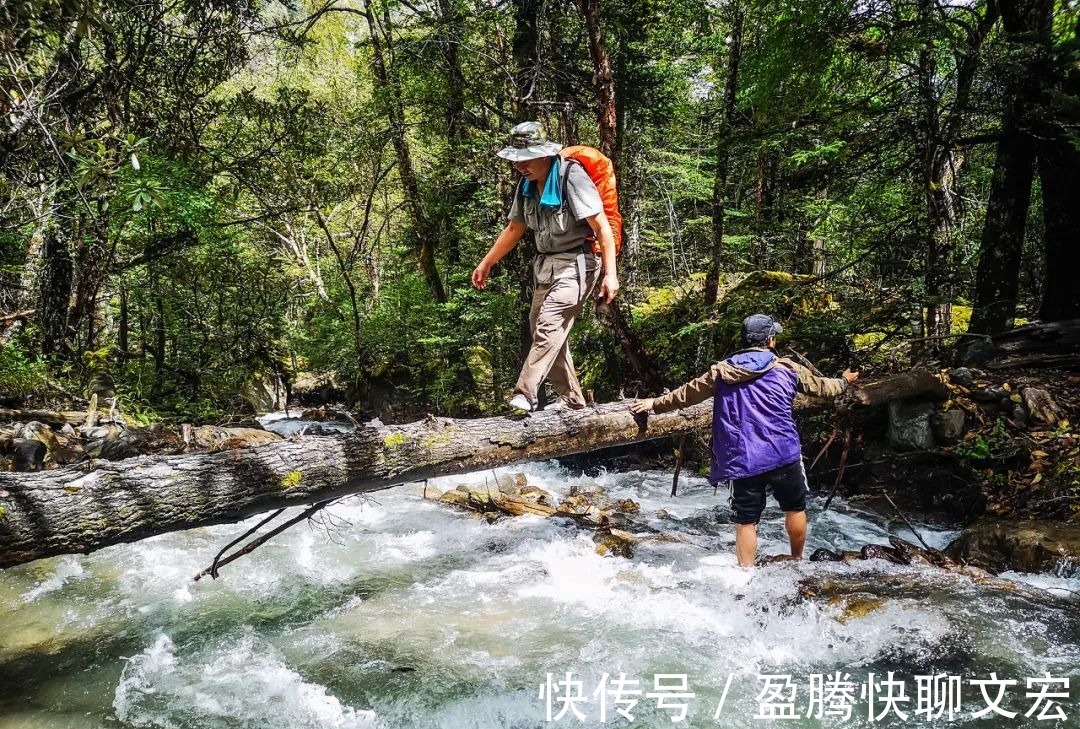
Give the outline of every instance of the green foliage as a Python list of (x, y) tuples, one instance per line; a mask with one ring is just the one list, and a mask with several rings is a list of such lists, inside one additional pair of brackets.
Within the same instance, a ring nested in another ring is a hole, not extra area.
[(28, 355), (20, 343), (12, 342), (0, 344), (0, 397), (20, 398), (45, 391), (47, 382), (47, 368), (45, 360)]
[[(596, 143), (596, 85), (586, 24), (574, 4), (443, 2), (420, 8), (386, 0), (369, 3), (387, 74), (381, 79), (367, 16), (354, 12), (315, 12), (312, 5), (227, 1), (173, 5), (24, 2), (0, 8), (0, 37), (12, 58), (0, 71), (6, 110), (0, 196), (11, 201), (0, 214), (0, 314), (35, 308), (45, 275), (61, 301), (49, 342), (43, 320), (1, 351), (0, 385), (18, 394), (40, 388), (48, 350), (57, 373), (76, 382), (89, 370), (109, 370), (125, 407), (138, 416), (209, 418), (244, 406), (241, 395), (254, 376), (333, 376), (359, 406), (404, 417), (431, 411), (476, 414), (496, 411), (518, 375), (530, 279), (527, 242), (498, 266), (485, 292), (473, 291), (467, 279), (502, 227), (516, 174), (493, 154), (511, 122), (538, 116), (565, 142)], [(888, 365), (911, 333), (910, 315), (936, 303), (954, 303), (953, 331), (964, 330), (995, 159), (992, 145), (960, 145), (957, 138), (995, 133), (1018, 50), (993, 31), (980, 48), (968, 48), (986, 3), (937, 7), (925, 18), (918, 4), (863, 4), (825, 0), (796, 3), (615, 0), (601, 4), (600, 19), (616, 83), (620, 196), (631, 240), (619, 268), (634, 327), (663, 375), (675, 382), (691, 376), (696, 365), (738, 348), (738, 322), (759, 310), (783, 319), (788, 342), (829, 370), (849, 365), (853, 352)], [(613, 337), (587, 312), (571, 334), (582, 380), (598, 399), (614, 396), (635, 378)], [(1042, 200), (1036, 189), (1020, 295), (1029, 310), (1039, 301)], [(1062, 7), (1053, 24), (1055, 62), (1065, 69), (1076, 54), (1075, 10)], [(954, 216), (942, 245), (927, 206), (927, 191), (947, 189)], [(449, 300), (438, 304), (417, 268), (421, 244), (428, 244)], [(21, 124), (19, 88), (40, 90), (42, 124)], [(721, 271), (721, 301), (709, 311), (702, 306), (704, 273), (715, 263)], [(951, 153), (950, 180), (923, 180), (925, 160)], [(1076, 99), (1056, 91), (1048, 105), (1066, 117)], [(959, 89), (960, 63), (974, 58), (971, 89)], [(962, 91), (971, 95), (968, 110), (952, 124)], [(728, 119), (724, 92), (730, 80), (737, 102)]]
[(970, 437), (956, 445), (955, 452), (962, 458), (976, 462), (981, 462), (1005, 456), (1010, 445), (1010, 440), (1006, 428), (1006, 420), (999, 417), (988, 432), (973, 432)]

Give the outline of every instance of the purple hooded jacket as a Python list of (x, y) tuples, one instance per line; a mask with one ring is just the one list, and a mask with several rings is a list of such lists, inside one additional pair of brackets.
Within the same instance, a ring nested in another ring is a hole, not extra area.
[(793, 402), (797, 392), (823, 396), (839, 395), (848, 383), (843, 379), (817, 377), (806, 368), (767, 349), (747, 349), (713, 365), (709, 372), (673, 392), (654, 400), (653, 409), (658, 413), (692, 405), (714, 396), (711, 479), (713, 483), (751, 477), (798, 461), (801, 457), (801, 446), (793, 414)]
[(713, 483), (750, 477), (793, 463), (801, 458), (801, 446), (793, 415), (793, 402), (797, 391), (798, 377), (793, 370), (776, 366), (777, 356), (766, 350), (753, 350), (734, 354), (726, 362), (747, 373), (748, 377), (717, 379), (714, 399), (711, 479)]

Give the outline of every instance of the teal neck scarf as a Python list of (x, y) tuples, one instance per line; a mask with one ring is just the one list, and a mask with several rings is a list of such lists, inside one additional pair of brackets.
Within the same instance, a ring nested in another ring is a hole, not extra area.
[[(554, 156), (540, 199), (540, 205), (544, 208), (560, 208), (562, 203), (562, 198), (559, 186), (560, 157)], [(534, 193), (535, 184), (529, 180), (525, 180), (523, 184), (523, 196), (532, 197)]]

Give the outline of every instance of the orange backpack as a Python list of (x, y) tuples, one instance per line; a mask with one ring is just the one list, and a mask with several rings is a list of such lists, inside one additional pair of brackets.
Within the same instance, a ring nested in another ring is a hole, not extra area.
[[(622, 251), (622, 217), (619, 211), (616, 181), (612, 161), (596, 148), (585, 146), (571, 146), (561, 150), (560, 154), (563, 159), (572, 160), (581, 165), (595, 185), (602, 200), (604, 211), (613, 233), (616, 256)], [(600, 255), (599, 244), (595, 239), (593, 243), (594, 252)]]

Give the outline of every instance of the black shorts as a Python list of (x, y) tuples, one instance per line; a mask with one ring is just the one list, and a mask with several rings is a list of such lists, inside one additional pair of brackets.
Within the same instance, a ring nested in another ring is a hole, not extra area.
[(758, 475), (733, 481), (731, 503), (734, 514), (734, 521), (738, 524), (757, 524), (766, 505), (766, 496), (771, 492), (779, 503), (781, 509), (786, 512), (805, 512), (808, 487), (802, 459), (791, 464)]

